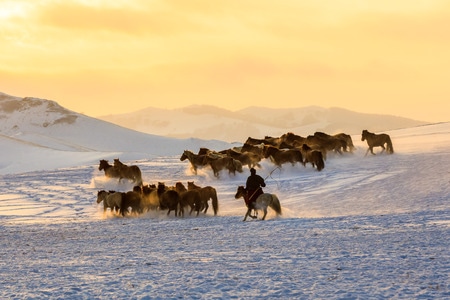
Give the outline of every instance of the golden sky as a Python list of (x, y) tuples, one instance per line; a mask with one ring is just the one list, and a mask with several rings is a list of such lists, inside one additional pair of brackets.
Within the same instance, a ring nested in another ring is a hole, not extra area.
[(82, 1), (0, 0), (0, 91), (15, 96), (30, 96), (54, 100), (69, 109), (92, 116), (130, 112), (147, 107), (176, 108), (194, 104), (209, 104), (232, 110), (253, 106), (280, 108), (311, 106), (340, 107), (360, 112), (396, 115), (431, 122), (450, 121), (450, 2), (446, 0), (366, 0), (235, 0), (88, 0)]

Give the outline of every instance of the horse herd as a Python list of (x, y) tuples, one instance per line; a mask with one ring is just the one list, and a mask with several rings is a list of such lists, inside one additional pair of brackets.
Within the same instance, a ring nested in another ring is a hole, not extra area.
[(168, 216), (172, 210), (175, 215), (183, 217), (185, 208), (191, 209), (189, 215), (195, 210), (198, 217), (200, 212), (207, 213), (209, 206), (208, 201), (211, 200), (214, 213), (216, 216), (219, 208), (216, 189), (210, 186), (202, 187), (195, 185), (194, 182), (188, 182), (187, 188), (183, 183), (177, 182), (175, 186), (168, 187), (162, 182), (158, 182), (158, 185), (152, 185), (134, 186), (133, 191), (123, 192), (101, 190), (97, 192), (97, 204), (103, 202), (104, 213), (109, 209), (112, 212), (124, 216), (131, 214), (137, 215), (154, 210), (167, 211)]
[[(267, 159), (279, 167), (288, 163), (294, 165), (298, 163), (304, 166), (309, 163), (318, 171), (324, 170), (327, 154), (331, 152), (342, 154), (345, 152), (353, 152), (355, 148), (351, 136), (347, 134), (343, 133), (332, 135), (322, 132), (316, 132), (305, 137), (289, 132), (278, 137), (271, 137), (267, 136), (262, 139), (258, 139), (250, 137), (244, 142), (242, 147), (237, 147), (220, 151), (212, 151), (206, 148), (200, 148), (197, 154), (185, 149), (180, 158), (181, 162), (187, 159), (190, 163), (192, 172), (197, 175), (197, 169), (209, 166), (213, 170), (214, 176), (219, 177), (219, 172), (224, 169), (228, 170), (229, 174), (234, 174), (242, 171), (243, 166), (253, 167), (260, 166), (260, 160)], [(366, 155), (369, 151), (374, 155), (373, 147), (382, 147), (382, 151), (387, 151), (387, 153), (393, 153), (393, 147), (389, 135), (385, 134), (375, 134), (363, 129), (362, 134), (362, 141), (366, 140), (369, 146)]]
[[(261, 159), (268, 159), (279, 167), (286, 163), (294, 164), (299, 163), (305, 166), (308, 162), (320, 172), (325, 166), (324, 162), (329, 151), (341, 154), (345, 152), (351, 152), (355, 149), (350, 135), (342, 133), (334, 135), (330, 135), (320, 132), (304, 137), (289, 132), (279, 137), (266, 137), (262, 139), (248, 138), (242, 147), (218, 151), (212, 151), (204, 147), (196, 154), (186, 149), (180, 158), (181, 162), (188, 159), (191, 165), (191, 170), (196, 174), (198, 168), (210, 166), (217, 178), (221, 170), (226, 169), (231, 173), (243, 172), (243, 165), (254, 167), (260, 167)], [(99, 170), (104, 170), (106, 177), (131, 180), (135, 185), (132, 191), (123, 192), (100, 190), (97, 194), (97, 203), (103, 202), (105, 211), (109, 209), (117, 214), (124, 216), (128, 214), (139, 214), (152, 210), (167, 210), (167, 215), (174, 211), (175, 216), (184, 216), (184, 208), (190, 208), (190, 214), (195, 211), (198, 217), (200, 212), (206, 213), (210, 207), (207, 201), (211, 200), (214, 214), (217, 215), (219, 206), (216, 189), (211, 186), (202, 187), (195, 185), (193, 181), (187, 183), (187, 188), (180, 182), (170, 187), (161, 182), (156, 185), (143, 185), (142, 176), (139, 166), (122, 164), (119, 159), (114, 159), (114, 164), (110, 165), (107, 160), (100, 160)], [(365, 155), (370, 151), (374, 155), (373, 148), (378, 147), (390, 154), (394, 152), (391, 139), (388, 134), (375, 134), (363, 129), (361, 141), (367, 141), (369, 147)], [(277, 215), (282, 213), (278, 198), (272, 194), (264, 194), (266, 198), (261, 200), (257, 208), (264, 211), (263, 220), (267, 213), (267, 207), (274, 209)], [(244, 196), (241, 185), (236, 194), (235, 199)], [(250, 215), (251, 209), (246, 212), (244, 220)]]

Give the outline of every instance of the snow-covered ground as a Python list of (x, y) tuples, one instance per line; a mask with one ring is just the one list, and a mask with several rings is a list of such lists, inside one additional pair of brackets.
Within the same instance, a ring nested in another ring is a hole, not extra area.
[[(275, 298), (284, 299), (450, 299), (450, 122), (387, 132), (393, 140), (395, 155), (364, 156), (367, 147), (358, 136), (352, 136), (358, 151), (343, 156), (329, 155), (323, 172), (317, 172), (310, 166), (286, 166), (276, 170), (270, 162), (265, 161), (257, 172), (268, 179), (265, 191), (277, 194), (282, 204), (283, 216), (276, 218), (270, 210), (267, 221), (253, 220), (242, 222), (245, 211), (243, 199), (234, 200), (235, 189), (246, 181), (248, 170), (233, 177), (223, 172), (218, 180), (206, 168), (196, 176), (190, 172), (188, 163), (179, 160), (180, 155), (154, 156), (139, 159), (130, 155), (125, 163), (139, 165), (146, 183), (164, 182), (169, 185), (179, 182), (195, 181), (200, 186), (210, 185), (217, 188), (220, 206), (218, 217), (211, 214), (179, 218), (155, 212), (136, 217), (115, 217), (109, 213), (103, 214), (102, 206), (96, 204), (96, 192), (101, 189), (130, 190), (131, 182), (118, 184), (116, 180), (107, 180), (98, 169), (98, 156), (82, 151), (75, 155), (76, 151), (58, 152), (58, 161), (65, 159), (65, 167), (53, 166), (52, 151), (34, 158), (47, 163), (47, 171), (11, 169), (0, 177), (0, 299), (34, 298), (119, 299), (231, 299)], [(1, 151), (0, 166), (8, 165), (12, 155)], [(119, 153), (103, 152), (103, 158), (111, 160)], [(33, 150), (25, 157), (33, 159)]]

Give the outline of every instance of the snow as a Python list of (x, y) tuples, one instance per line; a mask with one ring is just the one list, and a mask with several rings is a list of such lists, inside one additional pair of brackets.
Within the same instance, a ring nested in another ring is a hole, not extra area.
[[(217, 180), (209, 169), (202, 169), (197, 176), (190, 173), (188, 161), (180, 161), (180, 144), (187, 141), (150, 137), (134, 140), (133, 149), (122, 148), (115, 150), (109, 140), (100, 141), (95, 134), (76, 136), (75, 129), (63, 143), (55, 143), (57, 135), (46, 135), (45, 139), (19, 139), (25, 135), (32, 137), (35, 132), (22, 131), (16, 135), (3, 135), (0, 162), (0, 299), (34, 298), (120, 299), (230, 299), (271, 298), (290, 299), (413, 299), (450, 298), (450, 205), (450, 123), (436, 124), (389, 131), (395, 150), (393, 155), (381, 154), (364, 156), (367, 147), (358, 136), (352, 136), (357, 150), (352, 154), (328, 155), (324, 171), (318, 172), (310, 166), (286, 166), (278, 170), (268, 161), (263, 161), (259, 174), (266, 178), (267, 186), (264, 190), (279, 195), (284, 215), (277, 218), (269, 208), (268, 219), (242, 222), (245, 212), (243, 200), (233, 199), (237, 186), (243, 184), (248, 174), (248, 168), (235, 176), (223, 172)], [(220, 206), (218, 216), (209, 213), (180, 218), (160, 212), (151, 212), (138, 216), (116, 217), (96, 203), (96, 192), (101, 189), (130, 190), (133, 183), (107, 179), (98, 169), (98, 159), (111, 159), (117, 157), (127, 164), (136, 164), (141, 168), (145, 184), (163, 181), (168, 185), (190, 181), (202, 186), (210, 185), (217, 188)], [(130, 132), (116, 126), (115, 138), (125, 140)], [(203, 142), (197, 140), (185, 147), (196, 152)], [(74, 141), (69, 148), (60, 149), (70, 141)], [(63, 137), (64, 128), (59, 127), (59, 137)], [(218, 148), (227, 144), (211, 143)], [(158, 147), (149, 148), (153, 140)]]

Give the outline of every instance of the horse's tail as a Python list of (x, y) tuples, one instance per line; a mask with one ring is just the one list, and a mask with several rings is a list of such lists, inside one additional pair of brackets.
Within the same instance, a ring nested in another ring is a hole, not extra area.
[(139, 167), (135, 166), (136, 167), (134, 171), (135, 171), (134, 176), (135, 181), (137, 186), (142, 187), (143, 185), (142, 175), (141, 171)]
[(321, 151), (318, 151), (316, 164), (317, 170), (320, 171), (325, 167), (325, 165), (322, 153)]
[(217, 215), (219, 207), (217, 193), (215, 188), (211, 188), (211, 195), (210, 195), (212, 200), (212, 204), (214, 212), (214, 215)]
[(272, 200), (273, 200), (269, 206), (275, 211), (277, 215), (281, 215), (282, 213), (281, 205), (279, 200), (277, 196), (274, 194), (272, 194)]
[(388, 149), (387, 150), (388, 153), (393, 154), (394, 152), (394, 151), (391, 139), (389, 135), (387, 137), (387, 142), (386, 140), (387, 146)]

